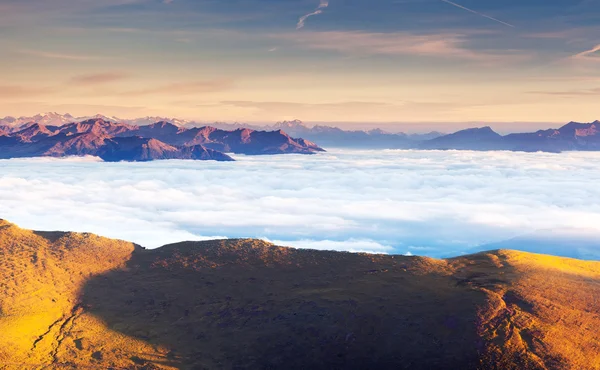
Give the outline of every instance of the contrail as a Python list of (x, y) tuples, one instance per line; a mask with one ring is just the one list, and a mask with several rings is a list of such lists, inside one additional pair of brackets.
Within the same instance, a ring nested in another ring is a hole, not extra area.
[(593, 54), (600, 52), (600, 44), (593, 48), (577, 54), (573, 57), (586, 57)]
[(324, 11), (321, 9), (327, 8), (329, 4), (329, 0), (320, 0), (320, 4), (319, 5), (315, 11), (311, 13), (309, 13), (299, 18), (296, 29), (298, 30), (304, 27), (306, 19), (312, 16), (317, 15), (322, 13)]
[(440, 0), (442, 1), (449, 4), (462, 9), (478, 15), (489, 19), (510, 27), (515, 28), (515, 26), (506, 22), (500, 20), (487, 15), (468, 8), (448, 0)]

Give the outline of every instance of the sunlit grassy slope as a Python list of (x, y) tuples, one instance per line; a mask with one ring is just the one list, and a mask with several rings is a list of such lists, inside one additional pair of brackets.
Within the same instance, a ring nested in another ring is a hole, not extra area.
[(356, 254), (289, 249), (254, 240), (191, 242), (169, 245), (156, 250), (146, 250), (126, 242), (107, 239), (89, 234), (32, 232), (0, 220), (0, 368), (147, 369), (179, 368), (198, 369), (334, 369), (338, 368), (441, 369), (600, 369), (600, 263), (507, 251), (495, 251), (446, 260), (412, 257)]

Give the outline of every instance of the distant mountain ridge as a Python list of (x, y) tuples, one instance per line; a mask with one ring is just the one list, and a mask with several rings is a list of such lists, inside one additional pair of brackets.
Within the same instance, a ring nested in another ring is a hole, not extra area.
[[(147, 161), (161, 159), (182, 159), (232, 161), (232, 157), (223, 153), (228, 152), (251, 155), (299, 153), (300, 154), (312, 154), (324, 150), (308, 140), (292, 138), (281, 130), (269, 132), (246, 129), (227, 131), (211, 127), (195, 128), (190, 129), (177, 126), (172, 123), (163, 121), (143, 126), (118, 123), (98, 118), (58, 125), (48, 125), (30, 122), (17, 127), (0, 126), (0, 158), (13, 158), (46, 156), (57, 157), (90, 155), (99, 157), (106, 161)], [(56, 117), (52, 121), (62, 121)]]
[[(348, 131), (335, 127), (320, 125), (309, 127), (299, 120), (278, 122), (272, 125), (258, 125), (254, 124), (217, 122), (211, 123), (208, 126), (230, 131), (241, 129), (248, 129), (256, 131), (276, 131), (281, 130), (293, 137), (300, 137), (313, 142), (318, 142), (321, 146), (346, 148), (367, 149), (409, 149), (414, 147), (418, 142), (445, 135), (439, 132), (433, 132), (422, 134), (391, 133), (380, 129), (375, 129), (366, 131), (358, 130)], [(28, 124), (39, 123), (44, 125), (59, 126), (67, 123), (80, 122), (92, 119), (100, 119), (104, 121), (136, 126), (147, 126), (159, 122), (168, 122), (178, 127), (191, 129), (208, 125), (194, 121), (181, 119), (161, 117), (145, 117), (130, 119), (123, 119), (115, 117), (108, 117), (100, 114), (84, 117), (75, 117), (69, 114), (62, 115), (54, 112), (27, 117), (7, 117), (0, 119), (0, 136), (3, 128), (11, 130)]]
[[(147, 117), (125, 120), (114, 117), (107, 117), (99, 114), (90, 118), (78, 119), (69, 114), (48, 113), (29, 117), (6, 117), (0, 120), (0, 135), (10, 136), (35, 124), (39, 124), (49, 129), (71, 123), (80, 123), (92, 120), (100, 120), (106, 123), (114, 123), (118, 128), (129, 127), (125, 133), (119, 133), (115, 135), (128, 135), (134, 132), (143, 137), (151, 137), (165, 142), (171, 145), (188, 145), (195, 143), (214, 150), (248, 154), (273, 154), (289, 152), (311, 152), (320, 151), (317, 146), (329, 148), (373, 149), (475, 150), (500, 150), (534, 152), (557, 152), (579, 150), (595, 151), (600, 149), (600, 120), (589, 123), (571, 122), (557, 129), (540, 130), (535, 132), (500, 135), (488, 126), (467, 129), (448, 134), (433, 132), (422, 134), (391, 133), (381, 129), (374, 129), (366, 131), (356, 130), (350, 131), (335, 127), (320, 125), (310, 127), (299, 120), (277, 122), (272, 125), (262, 125), (216, 122), (208, 126), (193, 121), (158, 117)], [(262, 131), (281, 132), (277, 134), (252, 134), (257, 140), (251, 146), (244, 137), (253, 132)], [(275, 138), (286, 150), (270, 145), (265, 149), (258, 143)], [(207, 127), (237, 134), (222, 135), (214, 132), (207, 137)], [(22, 137), (32, 136), (32, 133), (21, 133)], [(220, 142), (216, 137), (222, 137), (227, 143)], [(285, 137), (300, 137), (304, 139), (289, 139)], [(37, 131), (33, 136), (44, 134)], [(156, 129), (158, 122), (162, 128)]]
[[(304, 138), (317, 143), (323, 147), (334, 148), (377, 149), (414, 149), (419, 142), (442, 136), (445, 134), (438, 132), (433, 132), (422, 134), (391, 133), (381, 129), (374, 129), (366, 131), (362, 130), (345, 130), (335, 127), (320, 125), (309, 127), (299, 120), (279, 122), (273, 125), (261, 126), (246, 126), (255, 129), (276, 130), (281, 129), (293, 136)], [(240, 123), (233, 124), (219, 123), (214, 126), (225, 129), (230, 129), (242, 126)]]
[(540, 130), (532, 133), (516, 133), (503, 136), (495, 132), (489, 127), (470, 129), (460, 131), (424, 142), (419, 145), (419, 149), (458, 150), (500, 150), (534, 152), (540, 151), (545, 152), (582, 151), (600, 151), (600, 120), (589, 123), (571, 122), (557, 129)]
[(24, 116), (16, 117), (8, 116), (0, 119), (0, 126), (6, 126), (14, 128), (31, 123), (38, 123), (43, 125), (60, 126), (65, 124), (90, 120), (101, 120), (116, 123), (122, 123), (132, 125), (146, 125), (161, 121), (168, 121), (178, 126), (184, 127), (192, 122), (190, 121), (181, 119), (153, 116), (155, 117), (150, 116), (131, 119), (124, 119), (113, 116), (106, 116), (101, 114), (97, 114), (92, 116), (84, 116), (76, 117), (68, 113), (64, 114), (60, 114), (55, 112), (46, 112), (48, 113), (39, 114), (32, 116)]

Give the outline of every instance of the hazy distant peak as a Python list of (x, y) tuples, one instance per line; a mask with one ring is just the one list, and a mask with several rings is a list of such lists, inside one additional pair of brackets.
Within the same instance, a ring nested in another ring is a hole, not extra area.
[(366, 132), (369, 134), (372, 135), (388, 135), (392, 134), (392, 133), (379, 128), (375, 128), (377, 129), (372, 129)]
[(161, 122), (167, 122), (178, 127), (183, 127), (187, 125), (192, 124), (192, 122), (187, 120), (181, 119), (164, 117), (154, 116), (145, 116), (147, 117), (136, 118), (123, 121), (135, 125), (141, 126), (150, 125), (154, 123)]
[(494, 130), (489, 126), (481, 126), (483, 127), (479, 127), (469, 128), (461, 131), (470, 132), (468, 131), (477, 132), (494, 132)]
[(48, 112), (46, 113), (42, 113), (31, 116), (22, 116), (18, 118), (8, 116), (0, 119), (0, 124), (6, 124), (17, 127), (30, 122), (34, 122), (48, 125), (59, 126), (68, 123), (86, 121), (92, 119), (99, 119), (116, 123), (122, 123), (141, 126), (148, 125), (158, 122), (165, 121), (169, 122), (179, 127), (183, 127), (192, 123), (193, 122), (182, 119), (161, 117), (153, 117), (149, 116), (131, 119), (123, 119), (113, 116), (108, 116), (101, 114), (97, 114), (89, 116), (75, 117), (68, 113), (64, 114), (60, 114), (56, 112)]
[(500, 137), (501, 135), (497, 133), (489, 126), (482, 126), (484, 127), (470, 128), (459, 131), (452, 135), (459, 135), (463, 136), (467, 135), (472, 136), (476, 136), (480, 137), (483, 136), (496, 137)]
[(303, 122), (303, 121), (296, 119), (295, 120), (278, 122), (274, 125), (273, 124), (273, 128), (289, 128), (306, 127)]
[(114, 117), (108, 117), (100, 114), (96, 114), (96, 115), (88, 117), (86, 117), (86, 118), (94, 120), (99, 120), (115, 122), (121, 121), (118, 118)]
[(3, 122), (5, 123), (9, 123), (14, 126), (21, 126), (24, 124), (31, 122), (38, 123), (43, 125), (56, 126), (60, 126), (64, 124), (72, 122), (75, 120), (74, 117), (69, 114), (62, 115), (58, 113), (54, 112), (47, 112), (49, 113), (40, 114), (30, 117), (20, 117), (17, 119), (13, 119), (12, 122)]

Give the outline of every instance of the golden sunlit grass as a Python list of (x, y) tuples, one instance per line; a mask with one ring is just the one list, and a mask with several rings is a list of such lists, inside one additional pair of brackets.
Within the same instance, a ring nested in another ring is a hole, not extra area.
[(46, 368), (139, 369), (174, 368), (401, 368), (420, 369), (443, 368), (470, 369), (600, 369), (600, 273), (600, 263), (507, 251), (495, 251), (446, 260), (414, 257), (356, 254), (282, 248), (257, 240), (238, 240), (178, 243), (155, 250), (145, 250), (132, 244), (87, 234), (31, 232), (0, 220), (0, 369)]
[(37, 233), (21, 229), (5, 221), (0, 221), (0, 329), (0, 367), (11, 369), (33, 368), (61, 364), (67, 367), (94, 366), (102, 368), (107, 364), (129, 366), (132, 361), (112, 360), (104, 363), (97, 360), (99, 350), (105, 346), (127, 353), (141, 352), (151, 347), (144, 343), (107, 329), (101, 321), (86, 312), (79, 304), (78, 291), (90, 277), (124, 266), (134, 250), (134, 244), (102, 238), (89, 234), (61, 233)]

